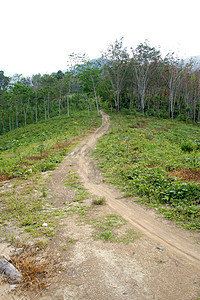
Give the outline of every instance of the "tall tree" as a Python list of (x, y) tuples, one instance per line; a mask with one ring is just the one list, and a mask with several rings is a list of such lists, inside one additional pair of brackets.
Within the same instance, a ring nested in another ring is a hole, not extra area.
[(5, 89), (8, 85), (10, 81), (10, 78), (4, 75), (4, 71), (0, 71), (0, 92), (4, 90), (5, 90)]
[(142, 113), (144, 113), (145, 107), (145, 97), (147, 88), (150, 81), (154, 73), (156, 72), (160, 58), (160, 51), (155, 49), (154, 47), (149, 46), (148, 42), (146, 40), (144, 43), (140, 43), (136, 48), (137, 49), (132, 49), (132, 52), (133, 56), (131, 60), (131, 64), (133, 69), (133, 80), (136, 82), (138, 94), (138, 103), (140, 107)]
[(37, 124), (38, 118), (38, 93), (41, 86), (41, 74), (35, 74), (37, 75), (33, 75), (32, 78), (32, 88), (35, 94), (35, 120)]
[(174, 53), (168, 53), (164, 60), (164, 68), (163, 73), (162, 73), (167, 84), (169, 91), (169, 115), (173, 120), (174, 116), (174, 112), (176, 97), (179, 88), (184, 77), (183, 78), (184, 71), (184, 67), (180, 60), (174, 56)]
[(127, 71), (129, 55), (128, 56), (127, 50), (123, 45), (123, 39), (122, 37), (119, 41), (117, 40), (112, 44), (108, 47), (107, 51), (103, 54), (103, 58), (104, 58), (106, 62), (104, 66), (105, 72), (109, 79), (112, 87), (114, 98), (114, 102), (116, 110), (116, 112), (119, 112), (120, 104), (120, 96), (123, 86), (125, 80), (125, 76)]
[(90, 97), (94, 97), (97, 109), (98, 114), (99, 116), (99, 96), (98, 92), (99, 86), (101, 82), (100, 78), (101, 72), (101, 60), (99, 59), (100, 60), (90, 61), (88, 60), (87, 62), (79, 66), (77, 76), (78, 77), (80, 81), (80, 85), (84, 93), (86, 93), (89, 97), (89, 105), (91, 111), (91, 106)]

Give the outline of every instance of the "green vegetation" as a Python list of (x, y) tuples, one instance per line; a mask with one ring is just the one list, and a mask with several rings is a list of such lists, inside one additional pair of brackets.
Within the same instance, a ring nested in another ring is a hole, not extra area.
[(127, 229), (125, 234), (120, 234), (116, 232), (116, 229), (126, 224), (126, 222), (121, 216), (113, 214), (110, 214), (101, 219), (94, 219), (90, 220), (90, 222), (96, 230), (96, 233), (94, 234), (94, 238), (103, 240), (105, 242), (122, 242), (126, 244), (130, 242), (134, 242), (135, 239), (140, 237), (140, 235), (136, 233), (133, 229)]
[[(10, 229), (12, 224), (15, 228), (19, 227), (19, 233), (25, 232), (30, 234), (34, 237), (44, 236), (45, 237), (52, 237), (55, 233), (55, 229), (57, 225), (57, 216), (62, 213), (57, 209), (53, 209), (52, 205), (48, 204), (48, 210), (46, 206), (47, 202), (44, 197), (42, 184), (41, 179), (35, 179), (31, 182), (24, 182), (21, 180), (17, 181), (14, 186), (12, 186), (7, 190), (1, 192), (1, 213), (0, 224), (2, 235), (7, 224)], [(12, 241), (12, 237), (8, 239)]]
[(108, 182), (115, 184), (123, 191), (126, 196), (140, 196), (136, 200), (142, 202), (154, 207), (158, 207), (158, 211), (162, 213), (168, 218), (175, 220), (180, 225), (192, 230), (200, 230), (200, 186), (199, 182), (200, 176), (200, 128), (197, 126), (190, 125), (176, 121), (161, 120), (136, 116), (132, 114), (119, 114), (112, 116), (112, 130), (105, 136), (100, 139), (95, 152), (95, 156), (100, 160), (99, 165), (103, 170)]
[[(102, 205), (106, 202), (104, 197), (94, 198), (85, 190), (81, 184), (78, 176), (76, 172), (69, 171), (67, 175), (67, 182), (65, 185), (70, 187), (74, 190), (75, 194), (74, 198), (70, 204), (69, 203), (65, 211), (69, 214), (77, 214), (79, 217), (78, 222), (90, 224), (95, 230), (93, 237), (96, 239), (100, 239), (106, 242), (115, 242), (119, 243), (121, 242), (125, 244), (130, 242), (134, 243), (135, 239), (141, 236), (131, 228), (127, 229), (125, 233), (118, 233), (117, 230), (118, 229), (127, 223), (121, 216), (113, 214), (108, 215), (102, 218), (95, 219), (90, 217), (94, 209), (94, 205)], [(85, 205), (84, 200), (89, 198), (93, 198), (91, 200), (93, 206), (89, 205)], [(81, 201), (77, 201), (77, 195), (79, 199), (80, 193), (85, 196), (81, 198)]]
[(101, 124), (101, 119), (96, 117), (95, 113), (92, 117), (87, 117), (87, 113), (81, 112), (82, 113), (77, 113), (70, 117), (62, 116), (62, 118), (53, 118), (47, 121), (41, 122), (37, 124), (32, 124), (25, 127), (14, 130), (1, 136), (0, 143), (0, 181), (3, 180), (16, 177), (26, 178), (32, 174), (39, 172), (43, 172), (54, 169), (57, 164), (62, 161), (63, 156), (67, 154), (87, 133), (92, 131)]
[(74, 196), (73, 202), (84, 203), (82, 202), (90, 196), (91, 195), (87, 191), (81, 184), (78, 176), (77, 173), (73, 172), (74, 171), (69, 171), (67, 175), (67, 183), (66, 181), (65, 185), (71, 187), (75, 192), (75, 198)]
[(101, 198), (97, 198), (93, 199), (93, 202), (91, 202), (95, 205), (101, 205), (105, 204), (106, 200), (105, 201), (105, 197), (99, 197)]
[[(19, 179), (2, 186), (1, 192), (0, 211), (0, 225), (2, 234), (7, 236), (6, 230), (6, 226), (13, 226), (19, 229), (19, 233), (25, 232), (30, 234), (34, 237), (44, 236), (45, 237), (50, 237), (54, 235), (58, 224), (58, 216), (61, 217), (65, 213), (61, 210), (54, 207), (47, 198), (48, 192), (44, 184), (45, 178), (41, 177), (41, 172), (54, 169), (58, 163), (62, 161), (63, 157), (82, 139), (89, 133), (93, 131), (100, 125), (101, 121), (95, 114), (91, 117), (88, 117), (87, 113), (81, 112), (69, 117), (55, 118), (36, 124), (29, 125), (23, 128), (19, 128), (1, 136), (0, 145), (0, 181), (16, 178)], [(83, 199), (88, 198), (88, 193), (81, 187), (80, 183), (75, 183), (74, 187), (78, 187), (74, 201), (82, 203)], [(68, 182), (73, 186), (73, 182), (78, 180), (75, 174), (70, 173), (68, 177)], [(80, 215), (84, 215), (87, 209), (77, 206), (76, 210)], [(7, 239), (13, 240), (12, 235)]]

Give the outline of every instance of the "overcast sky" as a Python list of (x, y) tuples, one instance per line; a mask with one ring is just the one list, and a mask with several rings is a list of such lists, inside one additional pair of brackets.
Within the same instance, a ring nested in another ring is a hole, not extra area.
[(6, 75), (12, 75), (16, 73), (26, 76), (39, 73), (43, 74), (55, 72), (60, 69), (65, 70), (67, 65), (68, 55), (72, 53), (84, 52), (88, 54), (91, 59), (100, 57), (102, 51), (106, 49), (109, 44), (124, 36), (124, 45), (128, 47), (135, 47), (146, 39), (148, 39), (151, 46), (159, 47), (163, 55), (171, 50), (176, 52), (180, 58), (189, 57), (189, 56), (200, 55), (200, 26), (199, 22), (200, 4), (200, 0), (192, 0), (188, 1), (178, 0), (99, 0), (23, 0), (0, 0), (1, 21), (0, 48), (0, 70), (4, 71)]

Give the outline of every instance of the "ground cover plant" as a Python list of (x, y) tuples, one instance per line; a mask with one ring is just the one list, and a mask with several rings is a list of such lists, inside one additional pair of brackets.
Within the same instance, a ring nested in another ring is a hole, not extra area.
[(108, 181), (116, 185), (123, 191), (126, 196), (139, 196), (136, 201), (141, 201), (151, 206), (157, 207), (159, 212), (163, 213), (166, 217), (174, 220), (182, 226), (195, 230), (200, 230), (200, 158), (200, 127), (173, 120), (161, 120), (153, 118), (147, 118), (129, 113), (125, 114), (116, 114), (111, 116), (112, 124), (110, 132), (99, 140), (97, 147), (94, 153), (95, 157), (99, 159), (99, 165), (103, 170)]
[[(52, 206), (46, 198), (47, 194), (45, 186), (45, 174), (41, 176), (44, 171), (52, 170), (77, 143), (88, 134), (94, 131), (101, 124), (101, 119), (95, 115), (89, 118), (87, 113), (81, 112), (69, 117), (56, 118), (37, 124), (28, 125), (26, 128), (20, 128), (11, 132), (1, 136), (0, 145), (0, 180), (2, 184), (0, 188), (0, 219), (1, 235), (11, 241), (15, 235), (9, 233), (16, 230), (17, 234), (25, 233), (30, 234), (34, 237), (42, 236), (46, 238), (53, 236), (57, 225), (57, 218), (62, 212)], [(81, 201), (85, 192), (80, 189), (76, 201)], [(8, 179), (17, 178), (9, 183)], [(7, 182), (3, 182), (6, 178)]]
[(26, 178), (33, 173), (42, 172), (49, 170), (54, 169), (57, 163), (61, 162), (64, 155), (66, 155), (69, 150), (88, 133), (93, 131), (101, 124), (101, 118), (98, 118), (95, 113), (89, 117), (87, 116), (87, 112), (78, 112), (69, 117), (65, 116), (53, 118), (36, 124), (32, 124), (25, 127), (14, 130), (1, 136), (0, 141), (0, 181), (15, 177)]

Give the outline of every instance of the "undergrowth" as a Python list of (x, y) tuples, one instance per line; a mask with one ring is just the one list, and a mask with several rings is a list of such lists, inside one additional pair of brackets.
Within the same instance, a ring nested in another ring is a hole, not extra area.
[(39, 172), (43, 172), (54, 169), (58, 163), (60, 163), (65, 155), (82, 139), (89, 133), (93, 132), (101, 123), (101, 118), (96, 117), (96, 115), (89, 117), (83, 112), (69, 117), (63, 116), (60, 118), (55, 118), (29, 125), (25, 127), (16, 129), (1, 136), (0, 143), (0, 181), (4, 181), (13, 178), (21, 178), (26, 179), (32, 175)]
[[(51, 204), (47, 198), (47, 192), (45, 188), (45, 177), (41, 176), (43, 172), (54, 169), (58, 163), (60, 163), (65, 155), (82, 139), (88, 134), (94, 131), (101, 122), (101, 118), (97, 118), (95, 114), (89, 118), (86, 112), (81, 112), (69, 117), (65, 116), (51, 119), (14, 130), (1, 136), (0, 143), (0, 181), (7, 180), (6, 184), (2, 182), (0, 189), (0, 228), (1, 230), (0, 237), (7, 237), (10, 241), (13, 240), (12, 234), (8, 233), (14, 231), (17, 235), (24, 233), (31, 235), (33, 237), (43, 237), (47, 238), (51, 237), (55, 234), (58, 223), (58, 217), (63, 216), (63, 211), (56, 208)], [(80, 187), (74, 201), (81, 202), (87, 195), (86, 191)], [(80, 208), (78, 212), (83, 213), (83, 209)], [(16, 178), (13, 181), (7, 181), (12, 178)]]
[(111, 116), (112, 123), (110, 132), (99, 140), (94, 155), (98, 160), (108, 182), (112, 183), (119, 187), (123, 192), (125, 196), (139, 196), (137, 200), (153, 207), (158, 207), (158, 211), (164, 214), (167, 218), (172, 219), (182, 226), (192, 230), (200, 230), (200, 147), (200, 128), (197, 126), (190, 125), (176, 121), (166, 120), (159, 120), (152, 118), (136, 117), (131, 114), (127, 115), (121, 114)]

